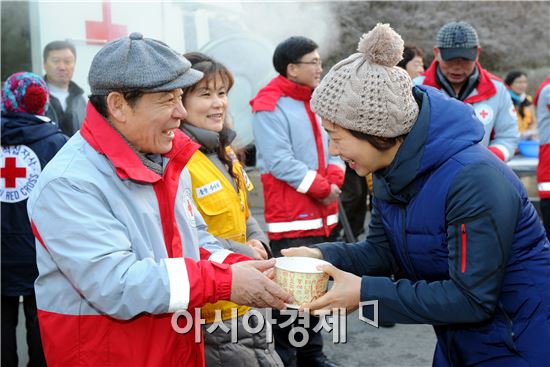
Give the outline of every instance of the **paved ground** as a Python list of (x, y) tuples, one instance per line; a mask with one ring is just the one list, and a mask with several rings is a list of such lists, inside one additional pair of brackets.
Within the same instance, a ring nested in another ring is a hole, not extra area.
[(394, 367), (410, 367), (431, 366), (432, 357), (435, 345), (435, 337), (431, 327), (424, 325), (397, 325), (391, 328), (376, 328), (359, 320), (356, 312), (348, 316), (347, 344), (333, 344), (331, 335), (325, 334), (325, 352), (331, 360), (343, 367), (375, 366)]

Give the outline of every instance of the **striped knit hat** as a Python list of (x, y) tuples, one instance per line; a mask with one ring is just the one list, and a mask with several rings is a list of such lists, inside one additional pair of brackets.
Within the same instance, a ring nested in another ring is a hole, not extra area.
[(9, 77), (3, 85), (2, 94), (2, 103), (1, 107), (3, 113), (12, 112), (24, 112), (36, 115), (44, 115), (48, 107), (48, 89), (46, 83), (39, 75), (29, 72), (17, 72)]

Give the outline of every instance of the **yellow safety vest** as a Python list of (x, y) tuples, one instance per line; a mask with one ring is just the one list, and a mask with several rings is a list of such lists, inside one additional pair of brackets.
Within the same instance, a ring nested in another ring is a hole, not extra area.
[[(214, 236), (246, 244), (246, 224), (249, 214), (249, 210), (247, 202), (247, 192), (252, 190), (253, 186), (232, 149), (227, 147), (227, 151), (233, 162), (233, 170), (239, 178), (239, 192), (236, 191), (231, 183), (226, 177), (202, 152), (196, 151), (186, 166), (191, 174), (192, 184), (192, 195), (198, 209), (208, 226), (208, 231)], [(207, 304), (201, 308), (201, 315), (207, 323), (213, 323), (215, 318), (215, 310), (219, 308), (223, 320), (231, 319), (231, 309), (238, 308), (238, 317), (250, 310), (249, 306), (241, 306), (229, 301), (219, 301), (214, 304)]]

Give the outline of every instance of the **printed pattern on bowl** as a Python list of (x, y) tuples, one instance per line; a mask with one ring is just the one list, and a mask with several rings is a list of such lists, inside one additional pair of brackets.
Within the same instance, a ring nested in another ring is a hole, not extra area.
[(325, 273), (305, 273), (288, 271), (276, 268), (275, 273), (275, 282), (294, 296), (296, 305), (300, 305), (304, 303), (309, 303), (325, 294), (327, 290), (329, 276)]

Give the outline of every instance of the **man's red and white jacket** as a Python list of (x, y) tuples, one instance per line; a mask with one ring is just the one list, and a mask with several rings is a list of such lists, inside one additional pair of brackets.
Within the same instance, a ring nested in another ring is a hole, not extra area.
[(550, 199), (550, 75), (539, 87), (535, 95), (534, 102), (536, 109), (540, 142), (539, 161), (537, 169), (537, 177), (539, 196), (542, 199)]
[[(475, 114), (478, 119), (483, 125), (485, 130), (485, 134), (481, 144), (485, 145), (493, 153), (500, 159), (504, 161), (510, 160), (514, 155), (519, 139), (519, 132), (516, 112), (510, 95), (503, 81), (494, 75), (483, 69), (478, 62), (476, 66), (479, 72), (479, 80), (473, 91), (462, 102), (472, 105)], [(412, 82), (416, 85), (426, 85), (434, 87), (446, 94), (445, 90), (438, 84), (436, 76), (436, 70), (438, 66), (438, 62), (434, 60), (428, 69), (420, 76), (416, 77)]]
[[(190, 176), (184, 167), (198, 146), (178, 130), (171, 151), (163, 156), (164, 172), (161, 176), (148, 169), (128, 144), (89, 103), (84, 125), (46, 166), (28, 202), (28, 210), (37, 243), (37, 261), (39, 273), (35, 286), (41, 335), (48, 366), (200, 366), (204, 364), (202, 340), (196, 343), (193, 328), (186, 334), (176, 334), (171, 324), (173, 312), (188, 309), (193, 316), (193, 308), (230, 298), (232, 274), (228, 264), (244, 258), (220, 248), (217, 242), (206, 230), (206, 226), (192, 201)], [(181, 317), (179, 327), (185, 327), (185, 318)]]
[(256, 97), (250, 102), (254, 113), (252, 125), (256, 144), (258, 166), (260, 170), (264, 193), (265, 205), (265, 216), (269, 239), (294, 238), (312, 236), (329, 236), (338, 221), (338, 205), (337, 201), (325, 206), (319, 201), (329, 196), (331, 183), (339, 187), (343, 184), (345, 168), (344, 162), (339, 158), (328, 154), (328, 134), (323, 129), (319, 119), (310, 109), (311, 88), (297, 84), (279, 75), (265, 87), (261, 89)]

